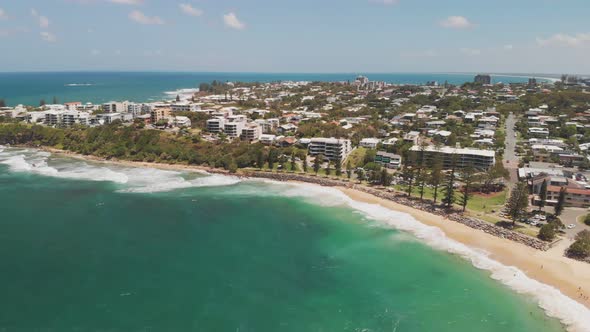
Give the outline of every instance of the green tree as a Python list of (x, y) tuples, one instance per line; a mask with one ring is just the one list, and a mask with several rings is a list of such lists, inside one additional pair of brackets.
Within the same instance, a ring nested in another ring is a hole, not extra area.
[(325, 170), (325, 172), (326, 176), (330, 176), (331, 174), (331, 166), (332, 162), (329, 160), (328, 159), (327, 164)]
[(538, 236), (541, 240), (548, 241), (552, 241), (554, 240), (556, 236), (556, 232), (555, 227), (551, 224), (547, 224), (543, 225), (540, 230)]
[(474, 183), (476, 178), (475, 171), (473, 167), (469, 166), (464, 169), (461, 173), (461, 177), (460, 179), (463, 184), (461, 188), (461, 204), (463, 212), (465, 212), (468, 202), (472, 196), (471, 192), (473, 183)]
[(436, 205), (438, 194), (439, 188), (443, 180), (442, 164), (442, 160), (440, 158), (436, 158), (433, 164), (432, 169), (430, 175), (428, 179), (429, 184), (432, 186), (433, 190), (433, 204)]
[(302, 161), (303, 166), (303, 170), (306, 174), (308, 170), (307, 158), (307, 156), (306, 152), (303, 156)]
[(539, 194), (540, 201), (539, 202), (539, 210), (543, 209), (544, 208), (546, 204), (547, 194), (547, 182), (548, 181), (544, 180), (541, 186)]
[(176, 102), (180, 102), (180, 97), (178, 94), (176, 97)]
[(519, 182), (512, 190), (511, 194), (506, 205), (508, 210), (508, 214), (513, 220), (513, 225), (515, 225), (517, 219), (521, 217), (526, 213), (526, 209), (528, 206), (528, 191), (527, 184), (523, 182)]
[(412, 192), (414, 183), (415, 175), (415, 170), (413, 167), (409, 166), (405, 166), (402, 173), (402, 177), (405, 179), (407, 186), (407, 196), (410, 197)]
[(335, 172), (336, 176), (340, 177), (342, 174), (342, 163), (340, 159), (339, 159), (334, 162), (335, 170)]
[(290, 170), (294, 172), (294, 170), (295, 172), (297, 168), (296, 165), (296, 157), (295, 153), (292, 153), (291, 156)]
[(316, 175), (317, 175), (320, 169), (321, 169), (321, 165), (323, 161), (323, 155), (319, 154), (321, 155), (317, 155), (314, 160), (313, 169)]
[(0, 108), (6, 107), (6, 103), (4, 99), (0, 99)]
[(355, 172), (357, 179), (359, 182), (360, 183), (365, 180), (365, 171), (361, 168), (357, 168)]
[(380, 175), (381, 185), (382, 185), (386, 187), (390, 186), (392, 182), (392, 177), (389, 173), (386, 168), (383, 168), (381, 171), (381, 177)]
[(46, 103), (44, 99), (41, 99), (39, 103), (40, 108), (41, 107), (46, 105)]
[(565, 206), (566, 190), (566, 188), (564, 187), (560, 190), (557, 202), (555, 206), (554, 215), (557, 216), (561, 215)]
[(584, 230), (577, 234), (574, 243), (568, 248), (567, 252), (568, 256), (581, 259), (585, 258), (590, 257), (590, 231)]
[(352, 176), (352, 172), (353, 172), (351, 168), (351, 161), (349, 160), (347, 161), (346, 170), (347, 178), (350, 180)]
[(420, 196), (420, 200), (422, 201), (425, 193), (426, 187), (426, 185), (428, 181), (428, 175), (427, 171), (424, 167), (420, 167), (417, 171), (416, 180), (416, 184), (418, 187), (418, 191)]
[(447, 174), (445, 178), (445, 184), (443, 188), (444, 198), (443, 196), (442, 204), (448, 208), (451, 208), (455, 201), (455, 185), (456, 157), (453, 157), (451, 166), (451, 170)]
[(54, 96), (52, 102), (52, 104), (57, 105), (55, 104), (59, 104), (57, 97)]
[(263, 150), (259, 150), (257, 154), (257, 165), (259, 169), (263, 169), (264, 165), (266, 161), (266, 157)]

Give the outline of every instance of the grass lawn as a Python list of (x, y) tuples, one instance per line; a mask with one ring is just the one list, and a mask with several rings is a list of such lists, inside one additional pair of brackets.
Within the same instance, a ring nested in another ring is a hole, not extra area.
[(343, 167), (347, 167), (346, 166), (349, 160), (351, 164), (352, 168), (360, 167), (364, 166), (363, 161), (364, 163), (364, 159), (366, 152), (366, 148), (360, 147), (352, 151), (351, 153), (348, 157), (343, 163)]

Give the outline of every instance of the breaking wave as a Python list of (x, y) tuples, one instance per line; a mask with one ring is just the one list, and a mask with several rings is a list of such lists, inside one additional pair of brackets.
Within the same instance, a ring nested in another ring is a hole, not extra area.
[(166, 192), (184, 188), (199, 187), (230, 186), (239, 183), (240, 179), (234, 177), (206, 174), (190, 178), (183, 172), (146, 168), (121, 167), (114, 165), (104, 166), (83, 161), (52, 159), (50, 153), (34, 150), (22, 149), (0, 148), (0, 163), (8, 166), (11, 171), (30, 173), (46, 176), (69, 179), (112, 182), (123, 186), (118, 192), (129, 193), (145, 193)]
[[(277, 183), (265, 180), (271, 188), (272, 194), (290, 197), (301, 197), (313, 204), (318, 204), (324, 206), (347, 206), (361, 212), (368, 218), (388, 226), (410, 233), (431, 247), (443, 251), (459, 256), (468, 261), (477, 268), (491, 272), (491, 278), (500, 282), (517, 292), (532, 297), (545, 312), (549, 316), (560, 320), (572, 332), (590, 332), (590, 309), (568, 297), (555, 288), (532, 279), (516, 267), (504, 265), (490, 258), (486, 253), (458, 242), (447, 237), (441, 229), (423, 224), (408, 214), (391, 210), (379, 205), (355, 201), (339, 190), (310, 184)], [(270, 194), (267, 192), (262, 195)]]

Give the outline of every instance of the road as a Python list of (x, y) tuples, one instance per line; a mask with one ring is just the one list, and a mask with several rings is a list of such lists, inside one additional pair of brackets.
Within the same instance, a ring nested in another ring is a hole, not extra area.
[(517, 174), (519, 159), (515, 153), (515, 149), (517, 140), (515, 136), (515, 130), (516, 119), (513, 113), (510, 113), (505, 122), (505, 131), (506, 135), (505, 142), (505, 146), (503, 160), (504, 167), (510, 172), (510, 180), (507, 187), (511, 188), (518, 180)]

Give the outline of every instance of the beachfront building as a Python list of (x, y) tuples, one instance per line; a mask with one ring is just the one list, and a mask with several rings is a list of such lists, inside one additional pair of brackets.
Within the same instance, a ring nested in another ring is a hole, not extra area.
[[(565, 206), (572, 207), (578, 207), (585, 208), (590, 207), (590, 189), (580, 188), (565, 187)], [(556, 205), (559, 198), (560, 192), (563, 187), (555, 186), (547, 186), (547, 194), (546, 205)]]
[(254, 123), (248, 123), (242, 130), (241, 134), (240, 136), (242, 140), (255, 141), (259, 140), (261, 135), (262, 135), (262, 130), (260, 126), (258, 124)]
[(171, 107), (172, 112), (197, 112), (201, 110), (201, 109), (200, 105), (186, 101), (182, 102), (177, 102), (172, 104)]
[(349, 155), (352, 150), (352, 145), (351, 141), (347, 139), (325, 138), (311, 138), (308, 148), (309, 150), (309, 154), (313, 156), (322, 155), (326, 158), (330, 160), (343, 160)]
[(378, 151), (376, 154), (375, 159), (375, 163), (381, 164), (384, 167), (392, 169), (399, 169), (401, 165), (402, 159), (403, 158), (399, 155), (382, 151)]
[(244, 122), (239, 121), (237, 122), (229, 122), (224, 124), (223, 130), (225, 134), (229, 137), (234, 138), (240, 137), (244, 128), (245, 128), (246, 123)]
[(480, 170), (488, 170), (496, 163), (495, 152), (491, 150), (485, 150), (469, 148), (455, 148), (447, 146), (438, 147), (436, 146), (427, 146), (423, 147), (415, 145), (410, 149), (410, 153), (414, 155), (412, 159), (415, 162), (420, 159), (420, 154), (424, 153), (424, 159), (426, 163), (430, 163), (437, 158), (440, 158), (445, 169), (449, 169), (453, 168), (453, 164), (457, 168), (473, 167)]
[(490, 75), (480, 74), (476, 76), (475, 75), (474, 82), (475, 83), (486, 85), (490, 85), (491, 83), (491, 77)]
[(216, 118), (208, 119), (206, 122), (206, 128), (208, 132), (213, 133), (221, 133), (223, 130), (225, 122), (225, 119), (222, 117), (214, 117)]

